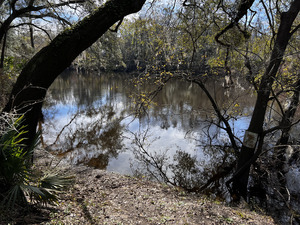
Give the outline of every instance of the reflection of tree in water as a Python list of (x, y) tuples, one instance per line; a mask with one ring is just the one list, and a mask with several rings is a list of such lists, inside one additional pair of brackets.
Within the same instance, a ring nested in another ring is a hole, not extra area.
[(65, 158), (76, 164), (83, 163), (96, 168), (106, 169), (110, 157), (117, 157), (123, 145), (122, 142), (122, 131), (123, 127), (120, 123), (122, 118), (122, 112), (118, 117), (116, 114), (112, 106), (105, 105), (99, 108), (92, 107), (88, 108), (83, 111), (79, 111), (75, 113), (69, 123), (64, 126), (59, 133), (55, 141), (48, 147), (60, 156)]
[(131, 103), (130, 98), (128, 97), (132, 89), (132, 87), (126, 78), (126, 75), (122, 75), (106, 74), (99, 76), (95, 74), (80, 74), (69, 72), (64, 74), (55, 80), (47, 94), (47, 98), (51, 101), (47, 101), (45, 105), (46, 107), (52, 104), (70, 104), (74, 105), (78, 108), (92, 107), (94, 103), (95, 104), (106, 104), (108, 100), (109, 104), (115, 103), (117, 98), (121, 98), (122, 101), (128, 108)]
[[(195, 153), (176, 147), (171, 148), (167, 153), (168, 139), (161, 147), (161, 151), (153, 152), (153, 141), (145, 140), (138, 143), (136, 138), (133, 138), (135, 147), (134, 153), (141, 162), (145, 161), (145, 168), (152, 176), (176, 185), (186, 187), (189, 191), (203, 188), (212, 189), (216, 187), (220, 187), (222, 182), (218, 183), (218, 176), (228, 172), (233, 154), (232, 150), (225, 144), (229, 140), (224, 140), (218, 119), (213, 110), (211, 104), (202, 90), (190, 82), (184, 82), (180, 80), (170, 80), (155, 98), (155, 105), (146, 111), (145, 115), (139, 115), (139, 126), (146, 128), (149, 121), (152, 128), (159, 127), (153, 139), (160, 137), (159, 132), (170, 131), (174, 128), (181, 133), (186, 133), (186, 139), (195, 139), (204, 141), (201, 147), (195, 147)], [(60, 143), (64, 146), (62, 152), (66, 154), (66, 149), (71, 149), (69, 154), (73, 156), (77, 163), (83, 162), (98, 168), (105, 168), (109, 160), (109, 157), (119, 153), (117, 142), (122, 143), (120, 139), (121, 129), (118, 119), (112, 119), (122, 112), (126, 115), (130, 115), (133, 104), (129, 97), (135, 91), (150, 92), (153, 88), (153, 84), (149, 83), (135, 86), (128, 81), (131, 77), (112, 75), (93, 76), (75, 75), (65, 79), (58, 79), (50, 93), (52, 100), (62, 104), (66, 104), (78, 109), (84, 109), (85, 113), (80, 113), (68, 128), (68, 132), (63, 135), (67, 141)], [(246, 105), (240, 109), (246, 110), (250, 95), (241, 95), (237, 89), (224, 97), (224, 90), (219, 82), (207, 82), (207, 86), (221, 106), (225, 108), (224, 114), (229, 110), (233, 112), (232, 118), (238, 115), (231, 108), (238, 96), (240, 105)], [(101, 105), (106, 104), (106, 112), (102, 112), (101, 118), (95, 118), (98, 113), (95, 105)], [(142, 146), (144, 155), (139, 154)], [(158, 168), (159, 173), (153, 170), (154, 167)], [(199, 152), (205, 156), (199, 158)], [(140, 139), (143, 134), (136, 134)], [(83, 123), (82, 117), (86, 118)], [(107, 128), (104, 130), (104, 123)], [(90, 110), (85, 110), (86, 106)], [(221, 141), (216, 144), (216, 140)], [(210, 148), (211, 144), (215, 146)]]
[(106, 169), (109, 162), (109, 160), (110, 156), (107, 154), (99, 154), (99, 156), (95, 158), (91, 158), (87, 163), (88, 166), (93, 167), (99, 169), (104, 169), (104, 170)]
[(172, 185), (181, 187), (188, 191), (197, 192), (204, 192), (208, 194), (214, 193), (217, 196), (222, 197), (226, 197), (228, 193), (226, 188), (225, 183), (234, 167), (236, 158), (235, 152), (230, 145), (222, 144), (224, 145), (213, 145), (209, 144), (200, 146), (203, 156), (199, 157), (196, 152), (200, 150), (195, 150), (195, 155), (178, 148), (172, 158), (168, 156), (167, 152), (175, 149), (170, 149), (166, 150), (156, 149), (156, 151), (150, 150), (152, 146), (158, 138), (151, 138), (149, 129), (144, 131), (133, 134), (132, 150), (135, 156), (137, 163), (132, 163), (131, 167), (135, 176), (146, 176), (147, 178), (165, 182)]
[[(49, 101), (44, 105), (47, 107), (52, 104), (57, 104), (70, 105), (76, 108), (82, 109), (86, 107), (92, 107), (96, 104), (100, 105), (107, 104), (112, 106), (122, 102), (121, 109), (130, 114), (134, 104), (129, 96), (138, 89), (146, 93), (153, 89), (153, 83), (146, 83), (142, 86), (137, 87), (131, 82), (132, 76), (127, 75), (105, 74), (99, 76), (92, 74), (87, 75), (81, 74), (72, 74), (68, 73), (56, 80), (49, 91), (48, 96)], [(166, 128), (170, 126), (185, 130), (187, 133), (191, 128), (196, 128), (202, 122), (204, 117), (210, 117), (214, 115), (213, 110), (210, 103), (201, 89), (194, 85), (190, 88), (191, 84), (188, 82), (184, 82), (177, 80), (170, 80), (161, 91), (159, 95), (154, 100), (157, 105), (150, 108), (148, 112), (151, 117), (152, 125), (159, 124), (162, 128)], [(208, 85), (209, 90), (215, 90), (214, 94), (218, 102), (224, 104), (231, 105), (232, 99), (236, 99), (236, 96), (240, 96), (239, 100), (240, 108), (247, 112), (248, 106), (252, 103), (249, 98), (249, 94), (241, 94), (238, 89), (230, 93), (230, 96), (224, 96), (224, 90), (219, 82), (209, 82)], [(142, 116), (140, 122), (147, 124), (147, 117)]]

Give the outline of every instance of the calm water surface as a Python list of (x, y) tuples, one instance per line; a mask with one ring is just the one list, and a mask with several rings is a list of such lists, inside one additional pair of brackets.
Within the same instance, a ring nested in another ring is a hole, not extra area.
[[(164, 154), (172, 160), (173, 155), (179, 150), (184, 150), (204, 163), (208, 163), (212, 156), (206, 153), (203, 147), (211, 142), (218, 144), (230, 143), (226, 134), (216, 126), (210, 126), (210, 121), (217, 121), (209, 101), (200, 88), (193, 84), (184, 81), (174, 80), (168, 83), (155, 99), (153, 105), (142, 115), (136, 116), (134, 109), (135, 105), (132, 96), (136, 93), (153, 91), (153, 85), (135, 86), (129, 75), (109, 74), (99, 76), (91, 74), (87, 75), (68, 73), (59, 77), (50, 88), (47, 98), (47, 102), (44, 107), (45, 121), (43, 125), (43, 137), (47, 145), (69, 163), (84, 164), (98, 168), (128, 174), (132, 173), (130, 165), (134, 167), (136, 163), (134, 151), (137, 147), (137, 140), (141, 141), (145, 149), (151, 154)], [(241, 138), (249, 122), (249, 117), (253, 108), (255, 99), (254, 92), (247, 85), (236, 80), (235, 86), (227, 89), (223, 88), (222, 82), (206, 82), (207, 87), (216, 100), (219, 106), (225, 109), (228, 113), (236, 118), (230, 121), (236, 135)]]

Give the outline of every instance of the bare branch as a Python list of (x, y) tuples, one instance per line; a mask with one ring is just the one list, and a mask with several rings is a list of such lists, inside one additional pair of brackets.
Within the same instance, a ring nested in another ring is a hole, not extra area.
[[(244, 0), (246, 1), (241, 1), (241, 4), (239, 5), (237, 14), (233, 20), (223, 29), (218, 33), (215, 37), (216, 42), (224, 46), (229, 47), (230, 47), (230, 45), (225, 43), (219, 39), (224, 34), (229, 30), (235, 26), (237, 25), (241, 18), (245, 16), (247, 13), (248, 9), (250, 9), (250, 8), (254, 2), (254, 0)], [(245, 35), (244, 32), (243, 34)]]
[(40, 19), (48, 17), (55, 19), (56, 19), (65, 23), (69, 25), (72, 25), (72, 23), (71, 23), (67, 20), (66, 19), (54, 14), (55, 13), (48, 12), (50, 13), (41, 14), (37, 15), (31, 14), (25, 14), (19, 17), (21, 18), (25, 18), (25, 17), (37, 19)]
[(273, 132), (277, 130), (288, 129), (297, 124), (300, 122), (300, 119), (296, 121), (297, 122), (291, 123), (291, 124), (287, 126), (283, 126), (281, 125), (273, 127), (267, 130), (263, 131), (264, 136), (265, 135), (269, 133)]
[(220, 110), (215, 101), (209, 92), (206, 88), (204, 84), (198, 79), (197, 80), (189, 76), (185, 76), (185, 78), (187, 81), (192, 82), (196, 84), (203, 90), (210, 101), (219, 119), (219, 120), (223, 122), (226, 128), (225, 129), (228, 135), (232, 145), (233, 148), (237, 153), (239, 149), (235, 141), (235, 137), (232, 131), (230, 124), (229, 124), (227, 119), (222, 115)]
[(292, 35), (300, 28), (300, 24), (299, 24), (289, 33)]
[(15, 5), (17, 1), (18, 0), (13, 0), (10, 2), (11, 9), (14, 13), (15, 10)]
[(42, 31), (47, 35), (50, 40), (52, 40), (51, 36), (46, 29), (43, 28), (32, 23), (23, 23), (13, 26), (9, 27), (11, 28), (15, 28), (26, 25), (35, 27), (36, 28)]
[(271, 29), (273, 36), (274, 37), (276, 33), (274, 28), (273, 21), (272, 21), (270, 16), (268, 12), (268, 10), (263, 0), (259, 2), (263, 3), (262, 4), (265, 11), (265, 13), (267, 16), (268, 22), (269, 20), (269, 25)]

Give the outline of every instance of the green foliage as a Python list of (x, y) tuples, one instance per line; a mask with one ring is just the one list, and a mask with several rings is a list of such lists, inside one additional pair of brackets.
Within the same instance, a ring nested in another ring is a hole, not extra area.
[(2, 125), (1, 129), (0, 148), (0, 203), (8, 208), (12, 207), (17, 204), (22, 205), (26, 205), (29, 199), (32, 201), (44, 203), (54, 203), (57, 199), (57, 193), (69, 186), (72, 182), (72, 177), (59, 176), (58, 174), (53, 174), (49, 173), (40, 178), (34, 172), (31, 168), (31, 159), (34, 149), (39, 143), (39, 135), (36, 136), (35, 141), (28, 149), (22, 143), (23, 140), (22, 135), (26, 132), (24, 126), (21, 126), (22, 116), (16, 119), (10, 118), (12, 120), (6, 120), (8, 124)]
[(16, 75), (20, 72), (25, 65), (27, 61), (26, 59), (19, 57), (8, 56), (4, 58), (4, 72), (8, 78), (8, 79), (12, 79), (14, 80)]
[(23, 58), (21, 58), (10, 56), (4, 58), (4, 63), (3, 68), (0, 68), (0, 88), (1, 86), (0, 93), (0, 110), (2, 106), (3, 107), (5, 106), (4, 105), (13, 85), (17, 77), (17, 76), (27, 61)]

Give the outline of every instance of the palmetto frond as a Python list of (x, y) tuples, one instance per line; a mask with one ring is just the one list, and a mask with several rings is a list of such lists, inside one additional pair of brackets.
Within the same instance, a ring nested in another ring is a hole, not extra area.
[(31, 168), (31, 158), (34, 150), (40, 142), (39, 133), (37, 134), (33, 143), (24, 150), (22, 134), (26, 133), (25, 128), (20, 126), (23, 117), (20, 117), (7, 126), (6, 130), (1, 132), (0, 141), (0, 203), (8, 207), (12, 207), (16, 204), (26, 204), (29, 197), (31, 201), (45, 203), (53, 203), (57, 201), (57, 197), (59, 192), (65, 189), (73, 183), (73, 177), (60, 175), (55, 172), (46, 172), (40, 179)]

